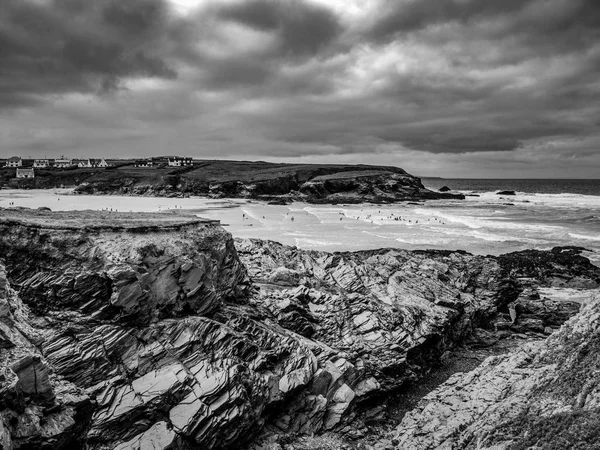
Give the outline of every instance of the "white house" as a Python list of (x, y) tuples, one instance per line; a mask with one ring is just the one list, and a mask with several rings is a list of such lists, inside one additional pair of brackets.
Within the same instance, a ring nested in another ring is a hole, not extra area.
[(16, 175), (17, 178), (33, 178), (35, 177), (34, 170), (33, 168), (17, 168)]
[(34, 168), (48, 168), (50, 165), (50, 163), (48, 159), (35, 159), (33, 165)]
[(137, 160), (134, 165), (134, 167), (139, 168), (153, 168), (154, 166), (154, 164), (152, 160), (150, 159), (146, 159), (148, 160)]
[(80, 160), (77, 165), (78, 165), (79, 168), (90, 168), (95, 167), (90, 159), (83, 159), (85, 160)]
[(169, 157), (168, 160), (168, 166), (176, 167), (187, 166), (193, 165), (193, 159), (190, 157)]
[(97, 162), (96, 167), (104, 168), (109, 167), (109, 164), (107, 163), (105, 159), (101, 159)]
[(8, 159), (6, 163), (6, 167), (21, 167), (22, 165), (22, 161), (21, 157), (16, 157), (16, 156)]
[(61, 159), (56, 159), (54, 165), (54, 167), (59, 168), (67, 168), (72, 166), (74, 164), (73, 163), (72, 159), (69, 159), (63, 158)]

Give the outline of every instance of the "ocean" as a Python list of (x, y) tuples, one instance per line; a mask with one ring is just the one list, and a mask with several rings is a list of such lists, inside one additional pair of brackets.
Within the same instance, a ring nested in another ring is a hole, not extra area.
[[(46, 205), (55, 210), (96, 209), (110, 209), (122, 211), (153, 211), (184, 210), (207, 218), (219, 220), (236, 237), (269, 239), (306, 249), (334, 251), (347, 251), (391, 247), (411, 250), (420, 249), (464, 250), (476, 254), (499, 254), (532, 248), (548, 250), (555, 246), (576, 245), (591, 250), (586, 254), (595, 264), (600, 264), (600, 180), (482, 180), (423, 178), (425, 187), (436, 190), (445, 185), (468, 196), (463, 200), (444, 200), (388, 205), (361, 204), (357, 205), (315, 205), (298, 202), (283, 206), (267, 205), (263, 202), (239, 199), (168, 198), (70, 195), (70, 191), (18, 191), (0, 190), (0, 206), (7, 207), (12, 202), (17, 206), (37, 207)], [(516, 195), (497, 195), (499, 190), (514, 190)]]
[(490, 192), (496, 192), (504, 190), (512, 190), (523, 193), (538, 194), (574, 194), (594, 196), (600, 196), (600, 179), (458, 179), (428, 178), (426, 177), (421, 179), (425, 187), (433, 190), (437, 190), (442, 187), (446, 186), (454, 190), (473, 193)]

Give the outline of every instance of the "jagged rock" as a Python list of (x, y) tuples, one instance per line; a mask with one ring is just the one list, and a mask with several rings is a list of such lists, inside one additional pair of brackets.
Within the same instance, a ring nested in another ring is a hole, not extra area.
[[(477, 327), (490, 327), (507, 313), (509, 304), (523, 300), (523, 313), (551, 328), (572, 312), (570, 308), (538, 306), (520, 276), (530, 271), (522, 255), (499, 258), (475, 256), (462, 252), (383, 250), (336, 254), (300, 250), (272, 242), (251, 240), (235, 241), (216, 224), (198, 220), (140, 215), (134, 224), (125, 224), (132, 218), (88, 213), (32, 212), (13, 212), (0, 218), (0, 251), (9, 270), (0, 269), (0, 322), (4, 345), (0, 347), (0, 440), (8, 450), (24, 445), (45, 448), (123, 449), (128, 448), (238, 448), (292, 434), (337, 433), (363, 438), (367, 429), (355, 420), (361, 407), (398, 389), (434, 366), (446, 351), (470, 336)], [(591, 285), (597, 277), (587, 260), (557, 252), (543, 257), (555, 269), (532, 271), (546, 284), (561, 271)], [(29, 375), (32, 367), (48, 367), (47, 376), (34, 383), (21, 383), (11, 368)], [(54, 398), (39, 398), (39, 391), (54, 393)], [(29, 364), (13, 365), (29, 356)]]
[(533, 278), (539, 281), (542, 286), (568, 287), (590, 289), (600, 286), (600, 268), (591, 264), (587, 258), (580, 254), (586, 249), (579, 247), (554, 247), (551, 251), (529, 250), (514, 252), (498, 256), (498, 261), (509, 275), (519, 279)]
[(442, 192), (448, 192), (452, 190), (447, 186), (444, 186), (442, 187), (437, 191)]
[(48, 367), (42, 362), (40, 357), (36, 356), (28, 356), (11, 365), (11, 368), (16, 374), (19, 380), (17, 384), (17, 390), (30, 395), (34, 394), (49, 397), (53, 397), (52, 387), (49, 378)]
[(573, 448), (590, 449), (597, 448), (600, 401), (599, 379), (600, 303), (596, 298), (576, 316), (545, 341), (527, 345), (510, 354), (488, 358), (478, 369), (466, 374), (457, 374), (423, 399), (418, 407), (407, 414), (395, 432), (398, 449), (478, 449)]
[(32, 319), (29, 315), (28, 309), (20, 300), (7, 281), (5, 268), (0, 261), (0, 302), (3, 306), (0, 316), (0, 326), (13, 345), (0, 347), (0, 446), (5, 450), (21, 448), (58, 449), (80, 448), (79, 438), (91, 415), (91, 404), (87, 395), (73, 384), (65, 381), (51, 374), (48, 366), (34, 344), (29, 340), (43, 331), (33, 329), (29, 323)]

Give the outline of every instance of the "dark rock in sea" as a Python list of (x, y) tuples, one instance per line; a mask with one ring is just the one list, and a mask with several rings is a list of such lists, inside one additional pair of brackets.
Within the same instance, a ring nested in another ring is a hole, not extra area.
[(0, 426), (0, 442), (4, 448), (169, 449), (242, 449), (303, 435), (366, 436), (363, 411), (435, 368), (446, 352), (478, 334), (473, 331), (508, 323), (502, 333), (536, 333), (557, 327), (578, 309), (573, 303), (560, 304), (536, 295), (537, 286), (598, 287), (600, 269), (591, 265), (578, 248), (517, 252), (496, 258), (449, 251), (412, 252), (395, 249), (334, 253), (301, 250), (269, 241), (234, 239), (214, 222), (191, 217), (151, 214), (66, 213), (4, 210), (0, 216)]
[(508, 206), (515, 206), (515, 204), (513, 203), (503, 203), (503, 205)]
[(449, 187), (445, 186), (444, 186), (442, 187), (437, 191), (442, 192), (448, 192), (452, 190)]
[(466, 196), (471, 197), (480, 197), (480, 195), (478, 194), (465, 194)]
[(512, 190), (503, 190), (505, 191), (500, 191), (495, 194), (500, 195), (508, 195), (512, 196), (516, 195), (516, 192)]

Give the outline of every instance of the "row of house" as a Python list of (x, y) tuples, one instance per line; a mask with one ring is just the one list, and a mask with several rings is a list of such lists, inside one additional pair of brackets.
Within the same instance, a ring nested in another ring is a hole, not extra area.
[(193, 165), (193, 158), (187, 157), (171, 156), (173, 157), (157, 157), (145, 159), (139, 159), (134, 162), (134, 167), (139, 168), (155, 168), (159, 166), (164, 166), (165, 164), (170, 167), (184, 167)]
[(19, 168), (21, 167), (46, 168), (69, 168), (73, 167), (86, 168), (105, 168), (111, 165), (104, 159), (72, 159), (68, 158), (50, 159), (43, 159), (25, 160), (20, 157), (14, 157), (8, 158), (5, 164), (5, 167)]
[[(12, 168), (24, 168), (22, 167), (41, 169), (50, 169), (55, 168), (60, 169), (77, 167), (82, 168), (106, 168), (114, 165), (113, 162), (108, 162), (104, 159), (74, 159), (65, 157), (54, 159), (24, 159), (20, 157), (14, 156), (7, 159), (4, 166)], [(134, 168), (154, 168), (166, 166), (173, 167), (186, 167), (193, 166), (194, 162), (192, 157), (169, 156), (171, 157), (156, 157), (136, 160), (134, 163)]]

